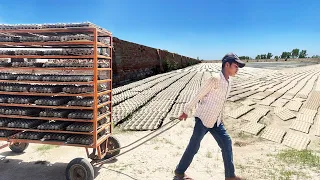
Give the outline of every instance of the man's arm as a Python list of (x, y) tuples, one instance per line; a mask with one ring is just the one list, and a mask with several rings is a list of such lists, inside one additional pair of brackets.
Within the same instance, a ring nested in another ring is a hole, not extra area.
[(217, 79), (213, 78), (209, 78), (204, 84), (193, 98), (186, 104), (184, 109), (183, 112), (188, 115), (190, 114), (192, 110), (200, 99), (202, 99), (210, 90), (213, 86), (216, 86), (216, 83), (214, 81)]

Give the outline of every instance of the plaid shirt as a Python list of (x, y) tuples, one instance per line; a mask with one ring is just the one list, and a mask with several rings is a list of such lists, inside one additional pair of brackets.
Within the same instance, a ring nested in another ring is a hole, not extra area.
[(230, 77), (227, 81), (222, 72), (220, 72), (220, 76), (214, 77), (209, 78), (200, 89), (196, 95), (186, 104), (183, 112), (189, 116), (196, 105), (197, 105), (195, 116), (201, 119), (203, 124), (208, 128), (212, 128), (216, 122), (218, 127), (221, 123), (222, 116), (224, 108), (224, 103), (225, 103), (230, 92), (231, 84)]

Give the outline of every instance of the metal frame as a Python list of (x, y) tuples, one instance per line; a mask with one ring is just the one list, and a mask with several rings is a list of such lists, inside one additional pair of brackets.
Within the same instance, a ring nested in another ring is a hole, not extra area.
[[(14, 128), (0, 127), (0, 130), (16, 130), (21, 132), (5, 138), (0, 137), (0, 141), (6, 141), (9, 143), (0, 147), (0, 149), (5, 147), (9, 144), (14, 142), (48, 144), (55, 145), (68, 146), (85, 147), (88, 157), (95, 161), (100, 160), (107, 154), (107, 141), (112, 132), (113, 123), (112, 122), (112, 46), (113, 48), (112, 35), (110, 32), (101, 30), (94, 27), (81, 27), (77, 28), (58, 28), (38, 29), (0, 30), (0, 35), (5, 33), (18, 34), (36, 33), (45, 35), (53, 33), (61, 33), (70, 34), (83, 32), (84, 33), (92, 33), (93, 37), (93, 41), (81, 41), (59, 42), (0, 42), (0, 47), (5, 48), (10, 48), (14, 46), (26, 46), (22, 48), (47, 48), (42, 46), (49, 46), (61, 48), (71, 46), (76, 47), (80, 45), (93, 45), (94, 55), (76, 56), (68, 56), (46, 55), (42, 56), (34, 55), (0, 55), (0, 58), (24, 58), (47, 59), (93, 59), (93, 68), (85, 68), (81, 67), (77, 68), (67, 68), (59, 67), (55, 68), (51, 67), (46, 68), (34, 67), (0, 67), (0, 70), (8, 69), (11, 70), (52, 70), (93, 71), (94, 80), (90, 82), (61, 82), (39, 81), (24, 81), (0, 80), (0, 82), (27, 84), (64, 84), (93, 85), (94, 93), (77, 94), (53, 93), (12, 92), (6, 92), (0, 91), (0, 95), (19, 95), (42, 96), (73, 96), (94, 97), (94, 103), (93, 107), (67, 106), (44, 106), (28, 104), (18, 104), (0, 103), (0, 106), (22, 107), (43, 108), (70, 109), (80, 109), (93, 110), (93, 114), (94, 116), (92, 120), (88, 120), (48, 117), (37, 117), (14, 115), (6, 115), (0, 114), (0, 117), (45, 120), (54, 120), (76, 122), (93, 122), (93, 132), (76, 132), (72, 131), (50, 130), (27, 129), (23, 128)], [(93, 136), (93, 143), (90, 145), (72, 144), (68, 144), (64, 142), (54, 141), (47, 141), (24, 139), (15, 139), (16, 135), (24, 131), (42, 132), (55, 133), (84, 134)], [(110, 67), (108, 68), (98, 68), (98, 59), (108, 59)], [(98, 47), (106, 48), (110, 49), (110, 57), (98, 55)], [(110, 83), (110, 89), (102, 92), (98, 92), (98, 83)], [(109, 79), (98, 80), (98, 74), (102, 71), (109, 71)], [(109, 105), (109, 112), (98, 116), (98, 108), (106, 105)], [(98, 104), (98, 97), (105, 94), (109, 94), (110, 99), (106, 102)], [(110, 45), (105, 44), (98, 42), (98, 36), (103, 37), (110, 37)], [(109, 116), (109, 120), (98, 129), (98, 122), (103, 118)], [(98, 139), (98, 133), (105, 129), (109, 129), (108, 133)], [(89, 148), (93, 149), (93, 153), (89, 153)]]

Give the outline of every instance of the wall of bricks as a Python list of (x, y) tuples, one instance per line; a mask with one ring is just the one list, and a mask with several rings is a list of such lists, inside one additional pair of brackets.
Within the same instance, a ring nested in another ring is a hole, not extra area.
[[(285, 61), (290, 62), (319, 62), (320, 64), (320, 58), (301, 58), (291, 59), (291, 58), (286, 60), (284, 59), (278, 59), (278, 61), (277, 61), (274, 59), (259, 59), (245, 60), (242, 61), (246, 62), (250, 62), (248, 63), (253, 62), (287, 62)], [(202, 60), (204, 61), (200, 61), (203, 63), (221, 63), (221, 60)]]
[(163, 50), (150, 47), (122, 40), (117, 38), (113, 38), (113, 69), (113, 82), (115, 86), (125, 84), (129, 82), (139, 80), (159, 73), (163, 73), (169, 70), (165, 64), (170, 64), (173, 68), (177, 68), (177, 69), (186, 67), (192, 64), (201, 63), (198, 60), (173, 53)]

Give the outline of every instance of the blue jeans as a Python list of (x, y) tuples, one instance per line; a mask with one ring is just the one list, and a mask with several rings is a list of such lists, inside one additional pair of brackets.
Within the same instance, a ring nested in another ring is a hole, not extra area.
[(192, 136), (188, 145), (175, 171), (178, 174), (184, 174), (184, 173), (192, 162), (194, 156), (198, 151), (199, 150), (201, 141), (208, 131), (210, 132), (217, 142), (220, 148), (221, 148), (225, 171), (225, 176), (226, 178), (235, 176), (235, 172), (233, 160), (232, 143), (231, 139), (226, 130), (222, 122), (218, 128), (216, 123), (213, 128), (208, 128), (203, 125), (201, 120), (197, 117), (194, 118), (196, 122)]

